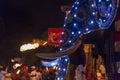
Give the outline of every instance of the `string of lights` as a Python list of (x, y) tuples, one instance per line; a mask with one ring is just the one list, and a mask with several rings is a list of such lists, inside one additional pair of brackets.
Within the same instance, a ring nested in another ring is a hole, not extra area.
[[(114, 19), (115, 15), (116, 16), (118, 0), (76, 0), (70, 11), (67, 12), (69, 13), (65, 18), (64, 23), (63, 27), (64, 25), (64, 32), (62, 32), (62, 35), (63, 37), (61, 41), (60, 39), (61, 45), (59, 49), (60, 53), (61, 52), (68, 48), (69, 47), (73, 46), (74, 44), (78, 39), (79, 38), (83, 35), (91, 32), (92, 31), (103, 29), (108, 29), (112, 23)], [(67, 69), (68, 61), (68, 56), (64, 57), (61, 57), (61, 59), (58, 66), (59, 67), (58, 71), (58, 75), (56, 77), (57, 80), (63, 80)], [(66, 38), (64, 37), (67, 36)]]

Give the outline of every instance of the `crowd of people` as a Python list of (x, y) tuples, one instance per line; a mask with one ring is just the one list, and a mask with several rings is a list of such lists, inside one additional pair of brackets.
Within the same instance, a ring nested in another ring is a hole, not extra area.
[(35, 66), (31, 66), (30, 70), (28, 70), (28, 67), (23, 67), (16, 70), (10, 71), (10, 72), (4, 67), (0, 68), (0, 80), (55, 80), (55, 79), (57, 72), (56, 73), (57, 70), (52, 67), (41, 67), (39, 68)]

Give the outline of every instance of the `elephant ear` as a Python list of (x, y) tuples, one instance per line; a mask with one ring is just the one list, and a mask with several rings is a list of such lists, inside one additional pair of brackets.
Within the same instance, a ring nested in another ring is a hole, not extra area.
[(76, 0), (70, 11), (68, 11), (68, 15), (65, 17), (64, 22), (64, 26), (63, 24), (64, 30), (64, 31), (62, 35), (61, 45), (59, 49), (59, 52), (55, 53), (47, 53), (49, 54), (43, 53), (38, 53), (36, 54), (38, 57), (51, 59), (63, 56), (68, 55), (75, 52), (80, 45), (81, 43), (80, 39), (82, 35), (89, 33), (92, 31), (94, 31), (102, 29), (108, 29), (112, 23), (115, 17), (117, 12), (118, 0)]

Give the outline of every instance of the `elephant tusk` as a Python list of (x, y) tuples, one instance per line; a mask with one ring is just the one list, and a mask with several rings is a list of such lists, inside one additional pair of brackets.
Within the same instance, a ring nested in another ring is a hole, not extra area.
[(78, 49), (81, 44), (81, 40), (79, 40), (75, 42), (75, 44), (71, 47), (61, 52), (53, 53), (46, 53), (48, 54), (44, 53), (36, 53), (35, 55), (38, 57), (45, 59), (55, 59), (59, 57), (68, 55), (73, 53)]

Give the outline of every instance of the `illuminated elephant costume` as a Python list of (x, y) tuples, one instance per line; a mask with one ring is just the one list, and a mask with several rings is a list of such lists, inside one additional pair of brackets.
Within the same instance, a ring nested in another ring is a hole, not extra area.
[[(81, 39), (80, 41), (82, 35), (84, 34), (91, 33), (89, 32), (94, 31), (102, 29), (108, 29), (112, 23), (115, 17), (117, 12), (118, 0), (76, 0), (73, 5), (68, 14), (65, 18), (63, 28), (64, 26), (64, 32), (62, 32), (62, 40), (60, 40), (61, 44), (60, 49), (59, 47), (59, 52), (55, 53), (48, 53), (50, 54), (42, 53), (38, 53), (35, 55), (41, 58), (48, 59), (55, 59), (59, 57), (65, 56), (75, 52), (79, 47), (81, 43)], [(56, 79), (59, 80), (63, 80), (61, 79)]]

